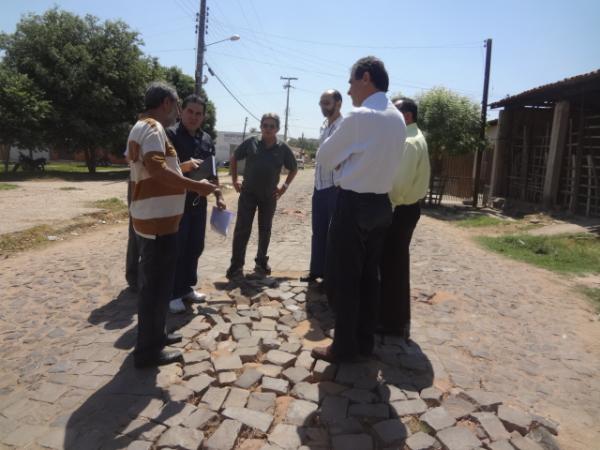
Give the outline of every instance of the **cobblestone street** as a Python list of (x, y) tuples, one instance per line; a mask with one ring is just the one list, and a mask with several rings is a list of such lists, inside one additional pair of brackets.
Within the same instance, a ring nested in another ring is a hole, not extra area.
[[(207, 304), (191, 305), (186, 314), (168, 319), (185, 336), (181, 346), (187, 363), (153, 370), (134, 370), (130, 353), (136, 339), (135, 296), (125, 289), (124, 268), (127, 224), (107, 226), (70, 240), (0, 260), (0, 359), (0, 448), (138, 449), (163, 448), (201, 448), (289, 449), (403, 449), (401, 441), (411, 450), (432, 448), (509, 450), (550, 449), (534, 441), (551, 440), (559, 423), (557, 440), (563, 450), (600, 450), (600, 323), (593, 320), (593, 308), (573, 290), (571, 282), (555, 274), (484, 251), (471, 241), (464, 230), (424, 215), (416, 228), (412, 253), (413, 326), (411, 347), (389, 339), (379, 344), (374, 359), (364, 364), (335, 367), (319, 362), (314, 366), (308, 350), (327, 341), (333, 318), (322, 295), (296, 280), (307, 270), (310, 256), (310, 211), (313, 170), (302, 170), (276, 210), (270, 252), (274, 278), (263, 284), (249, 281), (238, 287), (227, 284), (224, 275), (231, 253), (231, 241), (209, 231), (199, 270), (203, 291), (210, 294)], [(246, 268), (252, 270), (256, 236), (254, 230), (248, 250)], [(227, 193), (229, 209), (236, 209), (237, 194)]]

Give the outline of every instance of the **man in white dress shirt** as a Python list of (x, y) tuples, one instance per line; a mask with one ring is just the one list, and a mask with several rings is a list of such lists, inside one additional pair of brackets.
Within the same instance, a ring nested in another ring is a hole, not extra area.
[[(334, 184), (334, 169), (325, 169), (317, 162), (315, 169), (315, 181), (312, 199), (312, 231), (310, 267), (308, 276), (302, 277), (300, 281), (314, 282), (319, 278), (324, 279), (327, 237), (330, 222), (334, 211), (337, 189)], [(326, 119), (321, 129), (320, 138), (320, 144), (332, 134), (342, 120), (341, 110), (342, 102), (342, 96), (338, 90), (327, 90), (321, 96), (319, 104), (322, 112)]]
[(388, 196), (403, 153), (406, 135), (406, 125), (401, 114), (385, 95), (389, 85), (389, 77), (382, 61), (377, 58), (370, 56), (358, 60), (351, 69), (349, 94), (355, 107), (341, 123), (332, 135), (323, 142), (317, 155), (317, 162), (327, 169), (336, 169), (335, 182), (339, 189), (334, 215), (330, 226), (327, 252), (326, 289), (329, 300), (336, 313), (335, 334), (333, 344), (328, 347), (315, 348), (312, 353), (313, 357), (332, 362), (351, 361), (371, 354), (374, 344), (374, 331), (380, 295), (379, 268), (385, 231), (391, 222), (392, 214), (391, 204)]

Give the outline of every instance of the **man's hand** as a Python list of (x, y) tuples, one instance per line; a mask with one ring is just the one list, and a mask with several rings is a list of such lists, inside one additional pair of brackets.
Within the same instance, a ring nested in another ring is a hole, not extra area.
[(202, 160), (192, 158), (186, 162), (180, 163), (180, 168), (184, 174), (191, 171), (199, 167), (199, 166), (202, 162)]
[(236, 192), (238, 193), (242, 192), (241, 191), (242, 184), (238, 181), (234, 181), (233, 184), (233, 186)]
[(225, 210), (226, 208), (226, 204), (224, 201), (223, 197), (220, 195), (219, 195), (216, 200), (216, 205), (219, 210)]
[(212, 193), (217, 189), (217, 185), (211, 183), (205, 180), (202, 180), (194, 182), (194, 187), (192, 190), (202, 196), (207, 196)]
[(287, 190), (287, 187), (284, 183), (281, 187), (276, 189), (274, 193), (274, 197), (278, 200)]

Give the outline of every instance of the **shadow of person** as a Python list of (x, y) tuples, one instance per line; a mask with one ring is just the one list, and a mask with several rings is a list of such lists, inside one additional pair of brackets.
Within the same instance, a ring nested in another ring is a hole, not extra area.
[[(159, 370), (155, 368), (142, 370), (135, 369), (133, 365), (133, 356), (129, 355), (124, 361), (119, 370), (111, 380), (95, 392), (74, 412), (70, 416), (66, 424), (64, 443), (63, 448), (68, 449), (111, 449), (124, 448), (133, 440), (151, 432), (159, 424), (140, 417), (141, 413), (151, 404), (156, 404), (157, 411), (161, 409), (167, 394), (156, 383)], [(126, 430), (126, 434), (119, 433)]]
[(113, 330), (126, 328), (133, 323), (133, 318), (137, 311), (137, 294), (133, 292), (129, 289), (125, 288), (111, 301), (93, 310), (88, 317), (88, 322), (93, 325), (99, 325), (104, 324), (104, 328), (108, 330)]

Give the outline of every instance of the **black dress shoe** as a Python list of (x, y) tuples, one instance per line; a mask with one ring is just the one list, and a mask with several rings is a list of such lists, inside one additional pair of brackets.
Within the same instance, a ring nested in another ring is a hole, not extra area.
[(304, 276), (299, 278), (299, 281), (304, 282), (312, 283), (316, 281), (317, 281), (317, 277), (309, 274), (308, 276)]
[(170, 351), (162, 350), (156, 357), (152, 358), (136, 358), (133, 365), (137, 368), (154, 367), (179, 362), (183, 362), (183, 356), (181, 352), (176, 350), (174, 351)]
[(181, 334), (177, 333), (169, 333), (166, 337), (166, 342), (165, 340), (166, 345), (170, 345), (178, 343), (182, 341), (183, 337)]

